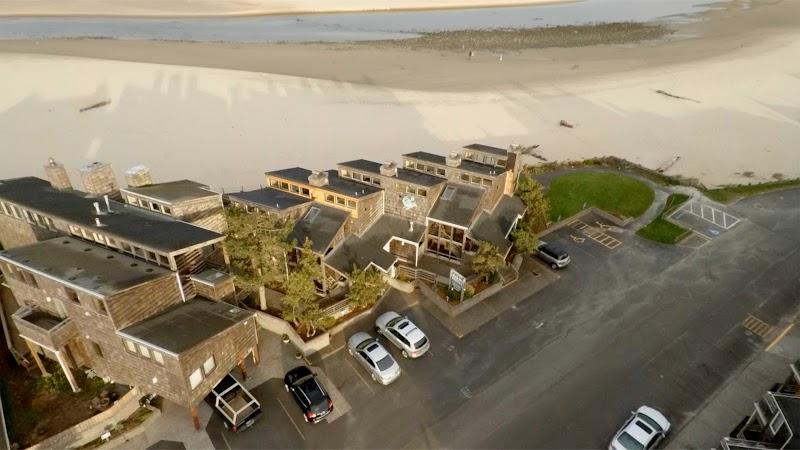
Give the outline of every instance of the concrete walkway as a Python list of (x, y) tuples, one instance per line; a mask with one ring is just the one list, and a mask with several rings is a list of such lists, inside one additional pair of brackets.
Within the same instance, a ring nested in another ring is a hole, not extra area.
[(753, 413), (753, 404), (761, 398), (771, 386), (786, 379), (790, 372), (789, 364), (797, 360), (800, 353), (800, 327), (795, 326), (779, 341), (767, 351), (760, 353), (722, 386), (710, 399), (706, 405), (681, 429), (676, 432), (667, 444), (666, 448), (688, 448), (692, 449), (711, 448), (719, 448), (721, 439), (729, 434), (743, 418)]

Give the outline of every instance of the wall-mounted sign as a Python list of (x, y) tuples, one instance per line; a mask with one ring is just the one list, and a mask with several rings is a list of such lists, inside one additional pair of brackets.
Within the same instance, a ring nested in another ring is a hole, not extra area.
[(454, 269), (450, 268), (450, 288), (459, 292), (463, 291), (466, 284), (466, 277), (462, 275)]
[(405, 210), (410, 210), (416, 207), (417, 206), (416, 202), (416, 198), (412, 195), (407, 195), (402, 198), (402, 203)]

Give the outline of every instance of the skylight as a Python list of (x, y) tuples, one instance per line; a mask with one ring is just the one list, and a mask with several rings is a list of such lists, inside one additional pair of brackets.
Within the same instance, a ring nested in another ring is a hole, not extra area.
[(456, 187), (448, 186), (442, 195), (442, 199), (445, 200), (451, 200), (456, 191)]
[(316, 219), (320, 212), (319, 208), (315, 207), (311, 207), (305, 216), (303, 220), (308, 223), (312, 223)]

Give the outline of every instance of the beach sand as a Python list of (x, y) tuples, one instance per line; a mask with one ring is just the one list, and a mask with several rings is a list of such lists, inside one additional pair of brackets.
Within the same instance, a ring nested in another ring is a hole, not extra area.
[(349, 12), (415, 10), (494, 7), (531, 5), (541, 3), (556, 3), (569, 0), (320, 0), (3, 0), (0, 4), (0, 16), (111, 16), (164, 17), (208, 17)]
[[(397, 160), (401, 154), (422, 149), (442, 154), (468, 143), (540, 145), (541, 155), (553, 161), (613, 154), (655, 169), (681, 157), (666, 173), (695, 178), (709, 186), (762, 181), (800, 176), (800, 29), (800, 2), (754, 2), (747, 11), (736, 5), (711, 13), (708, 20), (680, 27), (678, 35), (697, 34), (701, 37), (653, 43), (531, 50), (505, 53), (502, 63), (496, 52), (481, 52), (469, 61), (463, 53), (365, 45), (249, 45), (89, 41), (1, 42), (0, 134), (8, 157), (0, 169), (0, 178), (38, 174), (49, 155), (66, 163), (74, 178), (80, 165), (95, 159), (112, 163), (119, 173), (136, 164), (150, 165), (157, 180), (191, 178), (228, 190), (259, 187), (264, 171), (285, 167), (329, 168), (350, 159)], [(82, 113), (78, 109), (107, 99), (111, 104)], [(103, 57), (150, 61), (145, 63), (99, 59)], [(577, 125), (572, 130), (558, 125), (561, 119)], [(659, 94), (659, 90), (689, 99), (682, 100)], [(74, 54), (93, 57), (52, 56), (45, 53)]]

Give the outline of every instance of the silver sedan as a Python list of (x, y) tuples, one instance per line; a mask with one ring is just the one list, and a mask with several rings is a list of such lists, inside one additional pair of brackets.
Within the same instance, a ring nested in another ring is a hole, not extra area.
[(376, 319), (375, 326), (377, 332), (385, 337), (402, 351), (403, 358), (418, 358), (427, 352), (430, 347), (430, 343), (425, 334), (406, 317), (402, 316), (395, 312), (389, 311), (381, 315)]
[(401, 373), (400, 367), (394, 359), (376, 339), (364, 332), (357, 332), (348, 339), (348, 352), (370, 373), (373, 380), (384, 385), (388, 385), (399, 377)]

